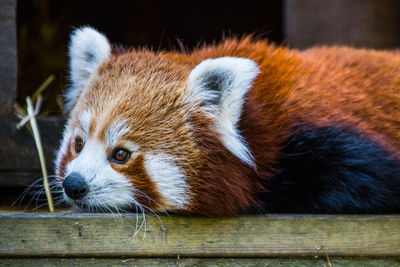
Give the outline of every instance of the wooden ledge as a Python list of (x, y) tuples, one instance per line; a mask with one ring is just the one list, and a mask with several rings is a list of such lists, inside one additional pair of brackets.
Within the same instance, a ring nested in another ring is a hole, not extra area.
[[(55, 214), (7, 213), (0, 215), (0, 257), (12, 258), (25, 257), (176, 257), (314, 257), (365, 257), (369, 258), (400, 257), (400, 215), (381, 215), (377, 216), (349, 215), (332, 216), (288, 215), (244, 216), (233, 218), (202, 218), (166, 216), (161, 217), (162, 225), (158, 217), (146, 215), (146, 224), (135, 237), (136, 214), (125, 214), (115, 218), (110, 214), (81, 214), (61, 213)], [(138, 227), (140, 227), (143, 217), (138, 216)]]
[(84, 266), (106, 267), (111, 266), (133, 266), (138, 267), (161, 266), (187, 267), (212, 266), (230, 267), (234, 266), (271, 267), (299, 266), (306, 267), (326, 266), (341, 267), (396, 267), (400, 266), (400, 261), (395, 259), (357, 259), (329, 258), (328, 257), (308, 259), (303, 258), (299, 259), (263, 258), (115, 258), (111, 259), (101, 258), (22, 258), (10, 259), (0, 258), (0, 265), (4, 267), (37, 267), (51, 267), (55, 266), (59, 267)]

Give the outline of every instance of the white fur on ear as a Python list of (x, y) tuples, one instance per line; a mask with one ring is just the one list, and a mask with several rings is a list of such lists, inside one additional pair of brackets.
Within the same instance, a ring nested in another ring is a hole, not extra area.
[(69, 111), (71, 107), (75, 102), (80, 93), (88, 83), (92, 74), (96, 71), (98, 66), (111, 55), (111, 46), (106, 37), (96, 30), (87, 26), (75, 30), (71, 35), (69, 47), (70, 67), (70, 74), (71, 86), (65, 95), (66, 99), (66, 109)]
[(224, 144), (230, 152), (242, 161), (250, 166), (255, 167), (254, 159), (246, 143), (237, 127), (237, 123), (239, 122), (246, 93), (252, 86), (253, 81), (260, 71), (256, 63), (252, 60), (244, 58), (230, 57), (221, 57), (223, 58), (209, 59), (205, 60), (195, 67), (189, 75), (188, 83), (189, 89), (193, 95), (205, 105), (206, 110), (215, 117), (215, 130), (219, 133)]

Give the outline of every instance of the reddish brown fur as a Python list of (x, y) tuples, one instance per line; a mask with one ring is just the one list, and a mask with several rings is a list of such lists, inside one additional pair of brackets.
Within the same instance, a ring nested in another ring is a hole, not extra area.
[(57, 176), (60, 177), (65, 177), (66, 173), (66, 166), (69, 162), (73, 160), (71, 151), (70, 146), (71, 146), (71, 142), (70, 140), (67, 146), (68, 148), (66, 152), (62, 157), (59, 164), (57, 171)]
[[(255, 173), (241, 164), (224, 149), (220, 143), (203, 147), (202, 150), (209, 154), (218, 154), (219, 162), (209, 160), (194, 184), (203, 186), (197, 196), (193, 211), (208, 215), (225, 214), (234, 214), (256, 202), (251, 198), (263, 189), (259, 181), (267, 181), (271, 177), (280, 152), (280, 145), (294, 127), (302, 123), (318, 126), (337, 125), (347, 126), (358, 131), (381, 145), (400, 159), (400, 71), (400, 57), (390, 52), (363, 50), (340, 47), (313, 48), (302, 52), (274, 46), (263, 41), (253, 42), (248, 37), (240, 41), (229, 40), (215, 47), (206, 47), (187, 55), (174, 53), (166, 55), (173, 60), (194, 65), (207, 58), (230, 56), (251, 58), (257, 62), (261, 71), (252, 89), (248, 94), (241, 120), (240, 127), (256, 159), (259, 172)], [(211, 137), (210, 130), (204, 129), (202, 138), (215, 143), (216, 137)], [(223, 195), (222, 202), (209, 196), (218, 196), (218, 190)], [(217, 193), (213, 194), (203, 188), (213, 188)], [(209, 138), (204, 138), (208, 134)]]
[(66, 152), (62, 157), (58, 166), (57, 173), (57, 177), (59, 181), (60, 179), (60, 177), (65, 177), (66, 173), (66, 167), (68, 163), (77, 157), (77, 155), (73, 146), (75, 145), (74, 141), (72, 140), (70, 140), (67, 146), (67, 150)]
[[(90, 127), (94, 129), (91, 135), (101, 142), (105, 139), (106, 129), (116, 121), (127, 121), (131, 130), (118, 142), (131, 141), (140, 146), (139, 154), (150, 152), (162, 152), (171, 155), (189, 176), (196, 176), (197, 168), (201, 161), (200, 151), (196, 144), (186, 118), (189, 109), (182, 100), (183, 92), (176, 89), (185, 87), (185, 78), (189, 71), (187, 67), (169, 62), (147, 51), (142, 51), (119, 55), (114, 55), (99, 67), (98, 71), (99, 79), (94, 79), (90, 88), (82, 98), (82, 101), (77, 104), (77, 111), (90, 107), (93, 118)], [(155, 185), (148, 178), (143, 165), (143, 159), (139, 156), (137, 161), (131, 160), (126, 163), (123, 170), (116, 164), (111, 165), (115, 170), (127, 173), (133, 184), (144, 194), (156, 201), (161, 205), (152, 206), (155, 210), (159, 210), (164, 201), (156, 191)], [(133, 76), (137, 78), (133, 81), (129, 81)], [(157, 73), (164, 73), (160, 78)], [(147, 199), (142, 204), (149, 204)], [(168, 98), (168, 105), (165, 104)]]
[[(376, 142), (400, 159), (400, 58), (396, 53), (359, 50), (344, 47), (318, 48), (300, 51), (277, 47), (264, 41), (252, 41), (249, 36), (240, 40), (227, 40), (216, 46), (210, 46), (198, 49), (189, 54), (175, 53), (153, 53), (145, 50), (129, 52), (121, 55), (114, 54), (100, 66), (97, 78), (79, 105), (83, 107), (94, 107), (93, 113), (103, 117), (94, 116), (97, 127), (96, 135), (98, 139), (104, 138), (105, 131), (112, 122), (128, 118), (132, 131), (123, 138), (139, 144), (141, 152), (166, 151), (177, 160), (189, 178), (192, 199), (190, 207), (179, 212), (213, 216), (235, 214), (257, 204), (256, 196), (267, 188), (262, 187), (273, 175), (280, 156), (281, 145), (294, 128), (304, 123), (317, 127), (327, 125), (339, 125), (350, 127)], [(257, 63), (261, 71), (247, 97), (244, 105), (239, 127), (256, 161), (256, 171), (242, 163), (227, 150), (213, 129), (210, 119), (202, 113), (190, 110), (181, 99), (185, 91), (187, 78), (191, 70), (204, 59), (229, 56), (250, 58)], [(143, 164), (143, 157), (139, 156), (123, 167), (112, 165), (114, 169), (130, 177), (134, 186), (161, 204), (163, 200), (146, 173)], [(163, 73), (163, 79), (158, 79), (157, 73)], [(133, 76), (138, 78), (133, 82), (128, 79)], [(107, 111), (107, 105), (114, 108)]]

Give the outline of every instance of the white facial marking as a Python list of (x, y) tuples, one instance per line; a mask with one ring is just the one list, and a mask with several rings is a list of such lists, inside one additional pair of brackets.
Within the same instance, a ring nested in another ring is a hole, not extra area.
[(129, 132), (130, 131), (129, 126), (122, 122), (116, 122), (109, 126), (109, 127), (106, 132), (106, 136), (108, 144), (112, 147), (115, 146), (117, 140), (125, 134)]
[[(134, 202), (133, 190), (134, 191), (133, 185), (129, 182), (127, 178), (112, 168), (107, 159), (105, 146), (99, 142), (88, 140), (80, 154), (67, 165), (67, 175), (73, 172), (76, 172), (83, 176), (89, 187), (89, 192), (83, 199), (77, 201), (84, 202), (89, 212), (90, 211), (96, 211), (96, 209), (119, 208), (123, 208), (132, 205)], [(70, 202), (75, 203), (71, 200), (66, 196)], [(79, 209), (79, 205), (73, 205)]]
[(207, 105), (206, 111), (215, 117), (215, 129), (220, 135), (223, 142), (228, 150), (239, 159), (250, 166), (255, 167), (254, 159), (246, 143), (237, 127), (242, 111), (243, 104), (245, 100), (245, 95), (252, 86), (253, 81), (260, 71), (256, 63), (250, 59), (231, 57), (221, 57), (223, 58), (209, 59), (205, 60), (195, 67), (190, 74), (188, 81), (189, 90), (194, 94), (195, 98), (200, 100)]
[(188, 190), (188, 185), (186, 181), (187, 177), (180, 168), (176, 166), (171, 157), (161, 154), (146, 153), (145, 158), (145, 162), (144, 164), (147, 172), (150, 177), (156, 184), (158, 190), (161, 194), (166, 203), (170, 208), (175, 209), (184, 209), (190, 198)]
[(127, 149), (131, 152), (133, 153), (138, 151), (139, 150), (139, 146), (134, 143), (130, 141), (126, 141), (128, 142), (124, 142), (123, 147)]
[(91, 116), (89, 112), (88, 111), (84, 111), (79, 117), (79, 122), (84, 133), (86, 137), (89, 135), (89, 129), (91, 120)]

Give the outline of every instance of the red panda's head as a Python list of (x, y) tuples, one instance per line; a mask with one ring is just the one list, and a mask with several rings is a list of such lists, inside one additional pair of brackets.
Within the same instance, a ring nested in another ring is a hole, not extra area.
[[(57, 174), (62, 181), (66, 200), (76, 209), (85, 211), (127, 209), (144, 206), (159, 211), (191, 212), (201, 214), (233, 214), (235, 207), (240, 210), (240, 201), (251, 202), (251, 196), (246, 199), (242, 195), (250, 192), (249, 181), (239, 181), (242, 169), (253, 170), (255, 166), (254, 159), (237, 126), (240, 118), (245, 97), (259, 71), (255, 62), (246, 58), (224, 57), (204, 60), (195, 65), (175, 61), (163, 53), (155, 53), (144, 50), (132, 51), (122, 54), (113, 54), (111, 46), (105, 36), (90, 27), (76, 29), (72, 35), (69, 49), (70, 61), (71, 86), (66, 95), (66, 106), (69, 114), (56, 162)], [(218, 211), (212, 212), (200, 211), (208, 206), (219, 206)], [(212, 200), (204, 201), (209, 196)]]

